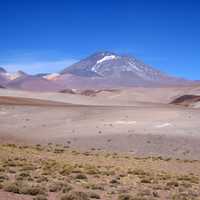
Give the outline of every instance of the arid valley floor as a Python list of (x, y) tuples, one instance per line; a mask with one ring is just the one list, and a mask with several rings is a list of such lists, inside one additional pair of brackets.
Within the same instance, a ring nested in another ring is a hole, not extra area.
[(107, 200), (112, 199), (116, 200), (177, 199), (200, 199), (200, 112), (200, 106), (199, 102), (192, 103), (186, 106), (169, 104), (175, 99), (183, 95), (200, 95), (200, 86), (187, 87), (135, 88), (112, 91), (103, 91), (90, 95), (62, 93), (42, 93), (0, 89), (0, 189), (0, 200), (31, 199), (41, 200), (45, 199), (56, 200), (73, 200), (102, 199)]

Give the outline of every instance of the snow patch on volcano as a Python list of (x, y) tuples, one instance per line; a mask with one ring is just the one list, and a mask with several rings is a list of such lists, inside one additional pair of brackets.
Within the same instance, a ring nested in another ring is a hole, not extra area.
[(110, 56), (106, 56), (101, 59), (97, 61), (97, 64), (99, 64), (105, 61), (116, 59), (117, 59), (117, 56), (113, 55), (108, 55)]
[(91, 71), (96, 72), (97, 72), (98, 66), (104, 62), (106, 61), (113, 60), (117, 59), (119, 57), (115, 55), (107, 55), (109, 56), (105, 56), (101, 59), (97, 61), (95, 65), (91, 68)]

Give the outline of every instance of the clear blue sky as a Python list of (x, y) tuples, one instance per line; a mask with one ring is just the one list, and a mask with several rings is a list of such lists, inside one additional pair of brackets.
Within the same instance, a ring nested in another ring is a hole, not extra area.
[(30, 73), (43, 72), (51, 72), (58, 71), (69, 64), (94, 52), (102, 50), (107, 50), (119, 53), (130, 53), (141, 59), (145, 62), (163, 71), (176, 75), (186, 77), (192, 79), (200, 79), (200, 2), (197, 0), (0, 0), (0, 66), (7, 67), (11, 72), (20, 68)]

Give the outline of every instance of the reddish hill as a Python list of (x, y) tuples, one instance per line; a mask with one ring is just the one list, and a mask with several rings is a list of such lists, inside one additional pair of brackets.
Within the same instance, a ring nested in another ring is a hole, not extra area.
[(71, 104), (58, 102), (52, 101), (44, 100), (29, 98), (17, 97), (5, 96), (1, 96), (0, 99), (0, 105), (12, 105), (29, 106), (62, 106), (73, 105)]

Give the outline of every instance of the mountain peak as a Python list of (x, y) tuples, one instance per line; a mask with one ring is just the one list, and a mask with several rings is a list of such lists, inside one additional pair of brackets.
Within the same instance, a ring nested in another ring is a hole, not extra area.
[(104, 58), (106, 58), (102, 61), (107, 60), (114, 59), (118, 57), (121, 57), (117, 54), (112, 52), (106, 51), (100, 51), (102, 52), (97, 52), (93, 54), (86, 58), (87, 59), (95, 59), (97, 63), (99, 59), (100, 60)]
[(128, 55), (122, 55), (107, 51), (97, 52), (64, 69), (61, 73), (61, 75), (66, 74), (71, 74), (88, 80), (88, 78), (95, 80), (100, 84), (100, 82), (106, 83), (114, 85), (126, 86), (141, 85), (141, 86), (145, 85), (168, 84), (172, 84), (180, 80), (164, 73), (144, 63), (138, 59), (132, 56)]
[(25, 71), (19, 70), (15, 72), (15, 74), (20, 76), (27, 75), (27, 73), (23, 72)]
[(100, 77), (120, 77), (127, 73), (131, 74), (131, 73), (140, 78), (152, 79), (152, 78), (155, 74), (157, 75), (162, 73), (155, 69), (154, 69), (138, 60), (136, 58), (129, 56), (125, 56), (110, 52), (106, 51), (103, 52), (99, 52), (95, 53), (88, 57), (66, 68), (61, 72), (62, 74), (69, 73), (80, 76), (93, 77), (99, 76)]
[(0, 67), (0, 73), (6, 73), (6, 70), (4, 68)]
[(6, 81), (11, 81), (19, 78), (27, 76), (28, 75), (24, 72), (20, 70), (17, 71), (13, 73), (10, 73), (5, 70), (2, 70), (0, 69), (1, 76), (5, 78), (4, 79), (8, 80)]
[(95, 52), (95, 53), (90, 56), (93, 56), (95, 55), (104, 56), (117, 55), (116, 53), (109, 51), (98, 51), (100, 52)]

